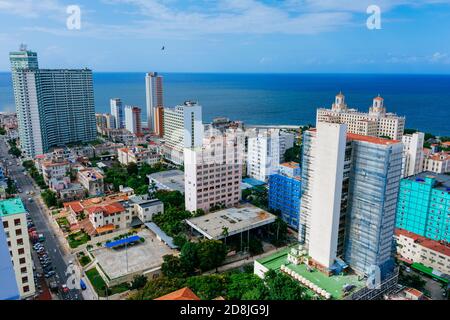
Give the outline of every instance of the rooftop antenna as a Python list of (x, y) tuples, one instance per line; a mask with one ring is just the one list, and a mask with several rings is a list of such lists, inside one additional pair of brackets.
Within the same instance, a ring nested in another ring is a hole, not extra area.
[(20, 45), (20, 51), (27, 51), (27, 45), (23, 43)]

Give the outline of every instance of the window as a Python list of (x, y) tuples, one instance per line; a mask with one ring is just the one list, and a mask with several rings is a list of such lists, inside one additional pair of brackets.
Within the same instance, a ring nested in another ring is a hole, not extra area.
[(20, 264), (24, 264), (26, 262), (25, 258), (20, 258), (19, 261)]
[(21, 255), (25, 253), (24, 248), (20, 248), (19, 250), (18, 248), (18, 254)]
[(22, 274), (27, 272), (27, 268), (26, 267), (22, 267), (20, 270)]
[(16, 232), (16, 236), (18, 236), (22, 235), (22, 230), (20, 229), (16, 229), (15, 234)]
[(29, 292), (30, 288), (29, 290), (29, 286), (24, 286), (23, 289), (24, 292)]
[(16, 226), (20, 226), (21, 224), (21, 223), (20, 219), (14, 219), (14, 225)]
[(23, 245), (23, 240), (24, 239), (21, 238), (17, 239), (17, 245)]
[(26, 276), (24, 277), (22, 277), (22, 283), (28, 283), (28, 277)]
[(8, 228), (8, 221), (3, 221), (3, 226), (5, 229)]

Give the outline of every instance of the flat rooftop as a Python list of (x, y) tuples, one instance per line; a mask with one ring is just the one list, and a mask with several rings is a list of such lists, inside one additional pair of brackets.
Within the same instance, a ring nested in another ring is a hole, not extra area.
[[(138, 236), (145, 238), (145, 243), (140, 243), (140, 242), (133, 246), (129, 246), (126, 248), (118, 249), (102, 248), (91, 251), (93, 255), (102, 269), (107, 274), (110, 279), (114, 279), (135, 272), (143, 272), (154, 269), (162, 265), (164, 255), (169, 255), (175, 253), (170, 248), (156, 238), (154, 234), (148, 230), (144, 229), (138, 233)], [(128, 261), (128, 271), (127, 268), (127, 259)]]
[(356, 287), (349, 293), (351, 294), (365, 287), (366, 283), (365, 279), (361, 279), (357, 274), (337, 275), (329, 276), (317, 270), (310, 272), (305, 264), (296, 265), (288, 262), (287, 258), (291, 248), (285, 248), (270, 256), (256, 260), (269, 270), (280, 271), (281, 265), (284, 265), (331, 294), (332, 299), (336, 299), (339, 300), (344, 298), (344, 294), (343, 287), (346, 285), (353, 285)]
[(149, 181), (154, 180), (158, 184), (159, 184), (166, 189), (174, 191), (178, 191), (184, 194), (185, 183), (184, 172), (180, 170), (169, 170), (148, 175)]
[(246, 204), (241, 206), (230, 208), (207, 214), (203, 216), (185, 220), (186, 223), (204, 236), (209, 239), (214, 239), (218, 240), (224, 238), (223, 232), (224, 228), (228, 228), (228, 236), (230, 236), (266, 225), (274, 222), (276, 218), (274, 215), (262, 209), (250, 204)]
[(17, 214), (25, 213), (27, 211), (26, 210), (22, 201), (20, 198), (10, 198), (12, 199), (2, 200), (0, 202), (0, 217)]
[(445, 191), (450, 191), (450, 175), (443, 174), (439, 174), (432, 172), (426, 171), (409, 177), (405, 179), (415, 182), (421, 183), (425, 183), (425, 179), (427, 178), (431, 178), (435, 179), (438, 184), (435, 184), (434, 188), (437, 189)]

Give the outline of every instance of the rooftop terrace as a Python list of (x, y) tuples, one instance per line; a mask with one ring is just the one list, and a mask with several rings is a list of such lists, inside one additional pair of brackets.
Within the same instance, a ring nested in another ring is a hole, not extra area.
[(1, 200), (0, 203), (0, 217), (17, 214), (24, 213), (26, 212), (26, 210), (21, 199), (19, 198), (11, 198), (13, 199)]
[(261, 264), (269, 270), (281, 271), (281, 266), (283, 265), (299, 274), (316, 285), (330, 293), (332, 299), (337, 299), (337, 300), (345, 298), (344, 286), (349, 285), (353, 285), (354, 289), (349, 292), (352, 293), (357, 291), (365, 287), (366, 283), (364, 279), (361, 279), (357, 274), (337, 275), (329, 276), (317, 270), (313, 270), (310, 272), (305, 264), (296, 265), (288, 261), (287, 258), (291, 248), (286, 248), (268, 257), (257, 260), (257, 262)]

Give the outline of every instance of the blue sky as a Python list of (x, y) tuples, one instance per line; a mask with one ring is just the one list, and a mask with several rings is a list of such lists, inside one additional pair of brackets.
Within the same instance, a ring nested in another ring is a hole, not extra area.
[[(9, 70), (8, 52), (17, 49), (21, 42), (26, 43), (30, 49), (38, 52), (41, 67), (50, 68), (65, 67), (69, 68), (88, 67), (96, 71), (139, 71), (156, 70), (164, 72), (322, 72), (391, 73), (450, 73), (450, 0), (164, 0), (0, 0), (0, 70)], [(66, 26), (66, 6), (75, 4), (81, 7), (81, 30), (68, 30)], [(370, 30), (366, 27), (367, 7), (373, 4), (381, 8), (382, 30)]]

